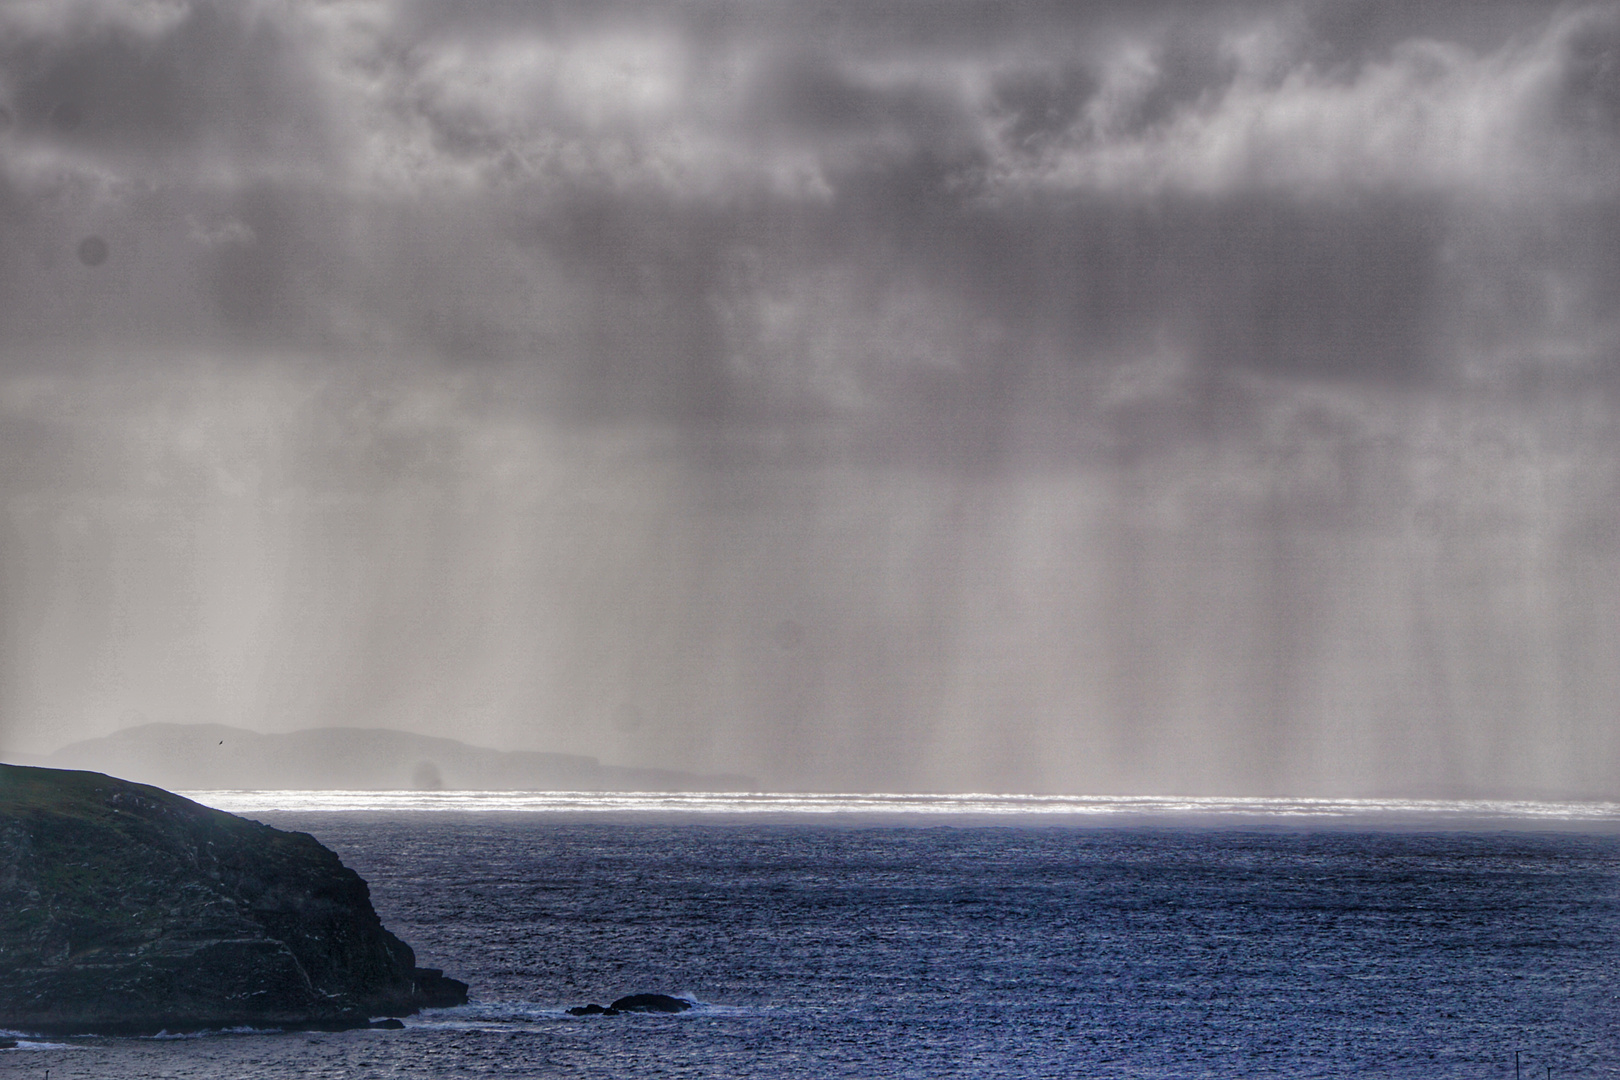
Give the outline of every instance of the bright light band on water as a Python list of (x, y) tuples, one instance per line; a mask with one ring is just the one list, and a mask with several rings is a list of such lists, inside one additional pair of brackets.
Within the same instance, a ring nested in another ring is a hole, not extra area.
[(1135, 817), (1245, 817), (1343, 820), (1364, 819), (1442, 823), (1453, 821), (1520, 823), (1620, 825), (1620, 804), (1528, 801), (1126, 796), (1074, 796), (995, 794), (820, 794), (786, 793), (277, 790), (273, 791), (184, 791), (194, 801), (229, 812), (490, 812), (748, 815), (973, 816), (1096, 819)]

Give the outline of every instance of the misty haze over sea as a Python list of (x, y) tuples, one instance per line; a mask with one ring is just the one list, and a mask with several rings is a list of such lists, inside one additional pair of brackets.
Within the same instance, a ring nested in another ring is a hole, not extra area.
[(1531, 2), (762, 3), (20, 0), (0, 6), (0, 754), (29, 755), (150, 723), (219, 724), (272, 734), (324, 727), (384, 728), (506, 750), (586, 756), (618, 767), (748, 775), (769, 789), (1604, 799), (1620, 793), (1620, 405), (1615, 374), (1620, 337), (1620, 8)]

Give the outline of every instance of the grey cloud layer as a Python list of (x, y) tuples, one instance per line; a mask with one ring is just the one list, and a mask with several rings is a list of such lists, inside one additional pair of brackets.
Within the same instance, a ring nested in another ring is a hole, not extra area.
[[(0, 489), (7, 501), (0, 720), (39, 744), (52, 724), (105, 728), (132, 710), (166, 718), (469, 725), (495, 739), (827, 784), (1258, 788), (1490, 787), (1528, 754), (1530, 782), (1588, 792), (1620, 752), (1601, 725), (1620, 695), (1612, 620), (1596, 602), (1617, 572), (1613, 371), (1620, 334), (1620, 7), (1601, 4), (698, 4), (41, 2), (0, 6)], [(602, 718), (646, 716), (633, 740)], [(108, 245), (97, 266), (77, 254), (91, 235)], [(1562, 725), (1540, 751), (1536, 715)]]
[[(1312, 33), (1329, 20), (1293, 7), (1182, 18), (1099, 8), (1089, 20), (1041, 8), (953, 7), (926, 20), (879, 8), (693, 8), (655, 19), (627, 9), (458, 5), (455, 19), (413, 5), (81, 5), (54, 17), (25, 5), (0, 22), (0, 64), (10, 116), (3, 170), (9, 237), (4, 296), (10, 336), (58, 344), (98, 333), (171, 344), (218, 338), (307, 351), (398, 351), (529, 364), (562, 407), (849, 411), (928, 393), (966, 398), (1043, 349), (1088, 364), (1145, 335), (1171, 333), (1208, 365), (1376, 377), (1431, 375), (1461, 333), (1530, 352), (1573, 305), (1598, 349), (1612, 334), (1612, 246), (1590, 239), (1612, 229), (1620, 110), (1614, 62), (1620, 31), (1613, 9), (1553, 12), (1486, 48), (1412, 37), (1359, 50)], [(116, 258), (92, 279), (68, 255), (87, 233), (106, 234)], [(1547, 238), (1529, 267), (1502, 267), (1489, 245), (1515, 241), (1514, 229)], [(1489, 324), (1504, 302), (1517, 308), (1511, 326)]]

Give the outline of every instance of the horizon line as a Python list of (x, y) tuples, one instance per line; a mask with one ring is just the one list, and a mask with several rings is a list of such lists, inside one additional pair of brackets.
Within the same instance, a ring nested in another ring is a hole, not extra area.
[(1620, 823), (1620, 801), (1486, 798), (1466, 799), (1318, 796), (1094, 795), (971, 792), (949, 793), (857, 792), (735, 792), (273, 789), (262, 790), (182, 789), (177, 794), (229, 812), (268, 811), (538, 812), (827, 815), (1061, 817), (1100, 819), (1128, 817), (1298, 818), (1332, 820), (1413, 818), (1430, 822), (1464, 820)]

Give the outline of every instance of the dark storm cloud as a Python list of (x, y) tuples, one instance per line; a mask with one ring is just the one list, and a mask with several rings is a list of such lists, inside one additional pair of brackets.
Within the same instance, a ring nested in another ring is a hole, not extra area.
[(306, 154), (320, 122), (319, 103), (306, 95), (295, 77), (298, 45), (275, 20), (255, 16), (247, 5), (133, 6), (125, 13), (63, 4), (64, 14), (41, 25), (24, 14), (9, 20), (0, 59), (19, 135), (39, 135), (69, 147), (92, 148), (99, 154), (145, 161), (162, 169), (177, 157), (195, 163), (202, 152), (255, 157), (292, 145)]
[[(123, 10), (81, 4), (53, 17), (31, 6), (6, 24), (0, 66), (18, 127), (7, 135), (13, 250), (60, 248), (99, 228), (145, 279), (139, 313), (114, 302), (41, 314), (37, 297), (61, 283), (11, 267), (13, 322), (58, 342), (88, 331), (159, 340), (219, 338), (308, 351), (409, 350), (432, 358), (529, 364), (554, 407), (629, 416), (674, 411), (700, 422), (831, 412), (859, 424), (935, 400), (949, 417), (976, 413), (986, 384), (1022, 378), (1041, 355), (1094, 366), (1154, 335), (1173, 334), (1204, 368), (1321, 377), (1428, 381), (1450, 364), (1445, 337), (1468, 295), (1491, 287), (1499, 268), (1458, 260), (1459, 240), (1521, 217), (1558, 223), (1614, 202), (1613, 11), (1459, 20), (1502, 27), (1498, 38), (1454, 45), (1390, 6), (1242, 7), (1178, 18), (1179, 8), (959, 5), (919, 17), (881, 6), (696, 7), (650, 20), (631, 7), (461, 5), (451, 21), (435, 6), (163, 4)], [(1573, 255), (1561, 270), (1583, 288), (1604, 289), (1605, 278)], [(913, 342), (913, 320), (936, 326), (932, 341)], [(938, 311), (903, 311), (921, 293)], [(50, 119), (68, 105), (79, 123)]]

